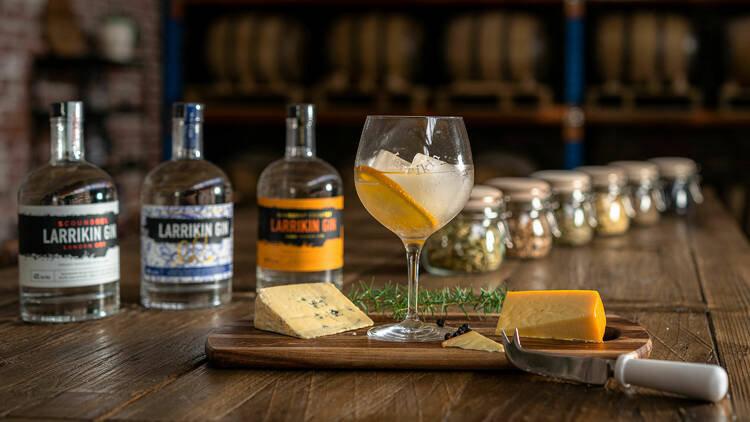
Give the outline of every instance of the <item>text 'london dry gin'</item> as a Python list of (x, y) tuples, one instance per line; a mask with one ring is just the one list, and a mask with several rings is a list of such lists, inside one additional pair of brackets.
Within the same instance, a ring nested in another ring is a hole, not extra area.
[(115, 313), (119, 307), (119, 289), (120, 269), (117, 221), (119, 206), (116, 187), (107, 173), (84, 160), (83, 137), (83, 103), (75, 101), (51, 104), (51, 158), (49, 163), (31, 172), (21, 186), (18, 195), (19, 264), (20, 305), (22, 320), (30, 322), (69, 322), (101, 318)]
[(315, 156), (315, 133), (314, 106), (310, 104), (297, 104), (289, 107), (286, 123), (286, 148), (285, 157), (274, 162), (264, 169), (259, 179), (257, 191), (258, 199), (257, 284), (256, 289), (286, 284), (318, 282), (330, 282), (340, 289), (342, 282), (343, 250), (342, 212), (343, 208), (342, 183), (340, 176), (332, 166)]
[(196, 103), (176, 103), (173, 107), (172, 132), (173, 146), (171, 160), (160, 164), (148, 174), (144, 182), (141, 197), (141, 301), (145, 307), (165, 309), (187, 309), (217, 306), (230, 302), (233, 270), (233, 206), (231, 185), (223, 170), (203, 159), (202, 147), (203, 139), (202, 128), (204, 105)]

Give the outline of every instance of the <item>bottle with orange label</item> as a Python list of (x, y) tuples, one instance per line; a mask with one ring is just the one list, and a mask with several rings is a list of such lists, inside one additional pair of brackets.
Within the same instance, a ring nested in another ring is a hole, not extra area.
[(256, 284), (257, 289), (279, 285), (316, 282), (329, 282), (340, 288), (342, 284), (343, 250), (343, 235), (342, 214), (343, 210), (342, 181), (337, 171), (329, 164), (315, 156), (315, 113), (313, 104), (295, 104), (288, 107), (285, 157), (274, 162), (264, 169), (258, 181), (258, 226)]

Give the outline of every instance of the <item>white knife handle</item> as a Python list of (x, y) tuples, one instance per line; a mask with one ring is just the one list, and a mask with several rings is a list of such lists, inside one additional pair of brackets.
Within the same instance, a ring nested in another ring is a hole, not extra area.
[(628, 388), (631, 384), (684, 395), (692, 398), (715, 402), (719, 401), (726, 395), (728, 387), (727, 373), (722, 367), (715, 365), (680, 362), (643, 359), (634, 359), (632, 355), (624, 354), (618, 357), (615, 367), (615, 379), (621, 385)]

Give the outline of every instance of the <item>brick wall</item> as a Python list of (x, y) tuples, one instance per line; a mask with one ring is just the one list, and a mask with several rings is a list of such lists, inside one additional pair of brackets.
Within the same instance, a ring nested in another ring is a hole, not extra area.
[[(103, 17), (112, 13), (123, 13), (131, 16), (137, 21), (140, 32), (140, 41), (137, 55), (143, 65), (131, 68), (107, 70), (102, 91), (110, 103), (141, 107), (143, 111), (136, 114), (125, 114), (108, 117), (105, 125), (111, 142), (107, 163), (116, 169), (120, 163), (131, 163), (130, 167), (113, 172), (123, 200), (123, 218), (133, 220), (138, 208), (137, 200), (142, 174), (158, 162), (160, 157), (161, 65), (161, 25), (160, 2), (156, 0), (70, 0), (78, 24), (89, 39), (95, 39), (98, 25)], [(34, 103), (33, 82), (30, 76), (35, 57), (46, 53), (42, 22), (47, 0), (0, 0), (0, 179), (0, 211), (3, 217), (0, 221), (0, 246), (16, 237), (16, 193), (24, 177), (33, 165), (45, 162), (48, 157), (48, 147), (34, 137), (34, 122), (31, 109), (40, 105)]]

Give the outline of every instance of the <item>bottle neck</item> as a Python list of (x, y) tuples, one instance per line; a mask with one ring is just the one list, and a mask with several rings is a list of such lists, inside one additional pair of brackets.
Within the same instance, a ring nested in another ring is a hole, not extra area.
[(186, 122), (182, 119), (173, 119), (172, 139), (173, 143), (172, 156), (172, 160), (197, 160), (203, 158), (202, 150), (203, 140), (202, 123), (198, 122)]
[(292, 118), (287, 118), (286, 123), (287, 130), (286, 137), (286, 146), (285, 157), (290, 158), (310, 158), (315, 157), (315, 132), (314, 123), (310, 122), (306, 124), (300, 125), (296, 119)]
[(60, 118), (50, 118), (51, 130), (50, 146), (51, 154), (50, 162), (55, 163), (67, 161), (84, 161), (83, 136), (83, 120)]

